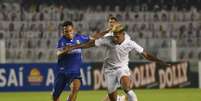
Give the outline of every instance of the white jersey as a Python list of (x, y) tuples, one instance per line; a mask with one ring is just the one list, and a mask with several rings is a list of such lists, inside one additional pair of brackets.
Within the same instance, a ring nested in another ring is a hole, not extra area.
[(113, 43), (112, 40), (112, 36), (107, 36), (99, 39), (95, 41), (95, 45), (98, 46), (105, 46), (106, 48), (106, 53), (103, 66), (104, 66), (105, 69), (114, 69), (122, 67), (128, 67), (129, 57), (129, 52), (134, 49), (135, 50), (139, 53), (142, 53), (143, 52), (143, 48), (134, 41), (132, 41), (128, 35), (129, 34), (125, 34), (125, 40), (119, 45)]

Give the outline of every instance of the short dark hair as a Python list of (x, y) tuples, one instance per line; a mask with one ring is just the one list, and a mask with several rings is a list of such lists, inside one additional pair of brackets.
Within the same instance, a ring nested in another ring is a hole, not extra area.
[(116, 17), (112, 16), (111, 15), (108, 19), (108, 21), (111, 20), (119, 21), (118, 20)]
[(66, 21), (62, 24), (63, 28), (65, 26), (73, 26), (73, 23), (70, 21)]

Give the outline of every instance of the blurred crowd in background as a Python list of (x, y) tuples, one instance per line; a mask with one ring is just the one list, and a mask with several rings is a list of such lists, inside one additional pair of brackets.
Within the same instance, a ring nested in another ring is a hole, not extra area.
[[(7, 62), (21, 62), (25, 63), (34, 62), (56, 62), (57, 56), (56, 58), (55, 49), (58, 39), (62, 34), (62, 29), (59, 24), (66, 20), (70, 20), (74, 22), (77, 32), (90, 35), (97, 31), (100, 31), (105, 29), (107, 25), (107, 17), (112, 15), (118, 18), (127, 28), (127, 32), (131, 37), (134, 40), (146, 49), (150, 51), (157, 56), (165, 60), (170, 61), (170, 56), (171, 40), (176, 40), (177, 52), (177, 60), (188, 60), (194, 62), (201, 60), (201, 0), (123, 0), (81, 0), (0, 0), (0, 40), (5, 40), (6, 44), (6, 58)], [(99, 61), (103, 61), (104, 52), (104, 48), (92, 48), (84, 50), (84, 60), (88, 62)], [(143, 61), (142, 57), (132, 52), (130, 56), (131, 61)]]

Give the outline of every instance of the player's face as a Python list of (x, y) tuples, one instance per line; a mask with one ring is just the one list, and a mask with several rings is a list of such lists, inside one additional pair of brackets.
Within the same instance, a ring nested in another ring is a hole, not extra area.
[(64, 26), (63, 29), (64, 27), (63, 32), (64, 30), (64, 35), (69, 39), (73, 39), (74, 29), (74, 27), (72, 26)]
[(108, 24), (109, 27), (113, 27), (114, 25), (118, 23), (117, 21), (113, 19), (109, 19)]
[(114, 43), (117, 44), (121, 44), (124, 40), (124, 32), (116, 32), (118, 33), (114, 33), (113, 38), (112, 38)]

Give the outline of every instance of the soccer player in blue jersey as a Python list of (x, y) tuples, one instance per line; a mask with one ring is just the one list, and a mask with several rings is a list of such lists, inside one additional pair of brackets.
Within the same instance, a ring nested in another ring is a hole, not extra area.
[(57, 45), (57, 49), (58, 61), (57, 75), (55, 79), (52, 97), (53, 95), (53, 101), (59, 101), (59, 97), (66, 85), (70, 86), (71, 90), (69, 95), (67, 99), (67, 101), (76, 101), (77, 95), (78, 92), (81, 84), (80, 69), (81, 63), (82, 65), (82, 60), (81, 49), (75, 49), (69, 52), (66, 52), (67, 47), (69, 46), (76, 45), (82, 43), (84, 43), (90, 40), (94, 40), (93, 39), (92, 37), (96, 38), (96, 36), (100, 36), (100, 34), (109, 32), (109, 30), (105, 31), (101, 33), (97, 33), (90, 37), (87, 35), (83, 35), (75, 32), (75, 28), (72, 22), (68, 21), (67, 21), (63, 23), (63, 35), (59, 40)]

